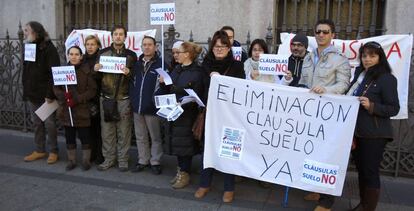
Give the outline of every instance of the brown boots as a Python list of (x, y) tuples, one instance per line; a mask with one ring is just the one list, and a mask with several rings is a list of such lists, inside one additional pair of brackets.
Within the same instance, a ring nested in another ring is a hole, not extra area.
[(67, 162), (66, 169), (68, 171), (73, 170), (76, 166), (76, 145), (68, 145), (67, 148), (68, 164)]
[[(210, 188), (207, 188), (199, 187), (195, 193), (194, 196), (199, 199), (204, 197), (210, 190)], [(234, 198), (234, 191), (225, 191), (222, 198), (223, 202), (228, 203), (232, 202)]]
[(190, 176), (187, 172), (181, 171), (180, 170), (177, 174), (176, 180), (174, 184), (171, 186), (175, 189), (180, 189), (185, 187), (189, 184), (190, 180)]
[[(76, 145), (67, 145), (67, 150), (68, 162), (66, 166), (66, 170), (68, 171), (73, 170), (76, 166)], [(90, 161), (91, 151), (89, 147), (89, 145), (85, 144), (87, 145), (82, 145), (82, 170), (86, 171), (90, 169), (91, 167)]]

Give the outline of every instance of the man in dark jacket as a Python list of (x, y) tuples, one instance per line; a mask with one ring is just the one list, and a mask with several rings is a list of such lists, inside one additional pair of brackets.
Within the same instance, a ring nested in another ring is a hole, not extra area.
[[(234, 28), (230, 26), (224, 26), (220, 29), (226, 32), (228, 36), (231, 43), (232, 47), (241, 47), (241, 44), (236, 40), (234, 38), (235, 33), (234, 32)], [(242, 49), (241, 62), (244, 63), (248, 58), (248, 56), (246, 52)]]
[(292, 38), (290, 45), (290, 47), (292, 54), (289, 58), (288, 65), (288, 69), (292, 74), (292, 81), (290, 81), (289, 86), (298, 86), (298, 82), (299, 82), (302, 69), (303, 60), (306, 55), (309, 52), (307, 51), (308, 45), (308, 40), (307, 36), (299, 33)]
[(43, 158), (47, 156), (46, 149), (46, 132), (47, 130), (49, 147), (50, 152), (47, 161), (48, 164), (54, 164), (58, 159), (58, 152), (57, 137), (56, 118), (55, 113), (51, 114), (44, 122), (34, 113), (44, 102), (52, 103), (56, 100), (53, 90), (52, 66), (60, 66), (60, 60), (57, 50), (53, 44), (44, 28), (40, 23), (33, 21), (26, 23), (24, 31), (25, 38), (28, 43), (36, 44), (36, 52), (35, 61), (25, 61), (22, 77), (23, 87), (23, 100), (29, 102), (32, 115), (33, 127), (35, 135), (35, 139), (36, 149), (29, 155), (23, 159), (28, 162)]
[[(111, 33), (113, 43), (108, 47), (100, 51), (97, 60), (99, 62), (99, 56), (105, 56), (126, 57), (126, 67), (122, 70), (123, 74), (104, 73), (100, 72), (101, 82), (101, 95), (100, 100), (101, 116), (102, 150), (105, 161), (98, 166), (98, 170), (106, 170), (115, 165), (116, 157), (118, 160), (118, 167), (120, 171), (124, 172), (128, 170), (128, 149), (129, 151), (132, 135), (132, 117), (129, 96), (129, 82), (132, 77), (132, 68), (137, 59), (136, 55), (133, 51), (126, 49), (124, 42), (126, 41), (127, 31), (123, 26), (115, 26)], [(106, 99), (115, 99), (115, 93), (116, 95), (117, 106), (120, 116), (120, 121), (111, 121), (106, 122), (104, 116), (104, 109), (102, 102)], [(102, 68), (102, 65), (98, 63), (94, 66), (95, 72)], [(116, 94), (117, 88), (118, 85), (118, 91)]]
[[(160, 127), (160, 119), (156, 115), (156, 110), (154, 98), (154, 93), (159, 87), (158, 74), (155, 70), (162, 67), (162, 59), (156, 54), (156, 40), (152, 37), (148, 36), (144, 36), (142, 43), (143, 54), (139, 58), (133, 69), (135, 76), (130, 85), (130, 94), (133, 111), (135, 132), (138, 151), (138, 162), (135, 169), (131, 172), (139, 172), (150, 166), (152, 171), (152, 173), (158, 175), (162, 172), (160, 161), (162, 155), (163, 155), (161, 134)], [(151, 139), (151, 144), (148, 135), (150, 135)]]

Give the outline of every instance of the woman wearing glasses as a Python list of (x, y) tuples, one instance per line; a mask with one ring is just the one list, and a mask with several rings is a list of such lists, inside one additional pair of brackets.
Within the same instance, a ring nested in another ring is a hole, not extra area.
[[(209, 74), (208, 81), (206, 81), (206, 86), (210, 85), (209, 84), (210, 77), (216, 74), (245, 79), (245, 74), (243, 66), (241, 62), (234, 60), (231, 50), (231, 43), (227, 34), (225, 31), (217, 31), (214, 35), (207, 54), (202, 64), (202, 68)], [(199, 187), (195, 194), (195, 198), (202, 198), (209, 192), (211, 184), (214, 168), (206, 168), (201, 171)], [(234, 185), (235, 181), (234, 175), (224, 173), (224, 187), (223, 202), (232, 202), (234, 197)], [(204, 95), (207, 97), (207, 94)]]
[[(180, 117), (176, 120), (165, 124), (166, 128), (165, 132), (166, 146), (166, 153), (177, 156), (178, 166), (176, 175), (171, 182), (173, 188), (178, 189), (186, 187), (190, 181), (190, 177), (192, 161), (192, 157), (199, 152), (199, 146), (193, 136), (192, 127), (198, 114), (198, 106), (196, 102), (192, 102), (181, 105), (184, 111)], [(160, 75), (160, 87), (163, 94), (175, 94), (178, 102), (183, 97), (188, 95), (184, 89), (193, 89), (200, 98), (204, 93), (204, 84), (203, 82), (205, 75), (204, 71), (200, 68), (195, 60), (202, 51), (202, 47), (190, 42), (181, 42), (182, 44), (176, 46), (176, 60), (178, 64), (172, 72), (171, 77), (173, 84), (166, 86), (164, 82), (164, 78)]]
[(358, 96), (361, 105), (359, 109), (354, 137), (353, 148), (352, 152), (358, 172), (358, 176), (360, 195), (360, 203), (352, 210), (358, 210), (371, 211), (375, 210), (378, 202), (380, 191), (380, 177), (379, 172), (380, 164), (383, 158), (384, 149), (387, 143), (393, 139), (390, 117), (394, 116), (398, 113), (400, 108), (397, 90), (397, 80), (391, 73), (392, 71), (380, 44), (376, 42), (368, 42), (361, 47), (359, 51), (359, 56), (361, 63), (355, 72), (355, 76), (346, 95)]

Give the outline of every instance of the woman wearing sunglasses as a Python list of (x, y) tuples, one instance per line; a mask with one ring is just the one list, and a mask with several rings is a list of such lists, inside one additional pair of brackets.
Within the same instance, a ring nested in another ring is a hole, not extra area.
[(352, 152), (358, 172), (360, 203), (352, 210), (372, 211), (376, 209), (380, 193), (380, 177), (379, 172), (380, 164), (383, 158), (384, 149), (387, 143), (393, 140), (393, 136), (390, 118), (398, 113), (400, 108), (397, 90), (397, 80), (391, 73), (392, 71), (380, 44), (376, 42), (368, 42), (361, 47), (359, 51), (360, 66), (355, 70), (355, 76), (346, 95), (358, 96), (360, 104), (354, 136), (353, 148)]

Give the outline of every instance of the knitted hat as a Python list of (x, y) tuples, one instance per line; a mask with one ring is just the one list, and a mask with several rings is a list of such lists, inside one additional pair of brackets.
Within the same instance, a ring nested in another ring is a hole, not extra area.
[(177, 41), (173, 44), (172, 49), (179, 49), (183, 43), (183, 41)]
[(305, 48), (308, 48), (308, 40), (307, 36), (304, 35), (299, 33), (300, 34), (296, 34), (291, 41), (292, 43), (295, 42), (299, 42), (303, 44)]

